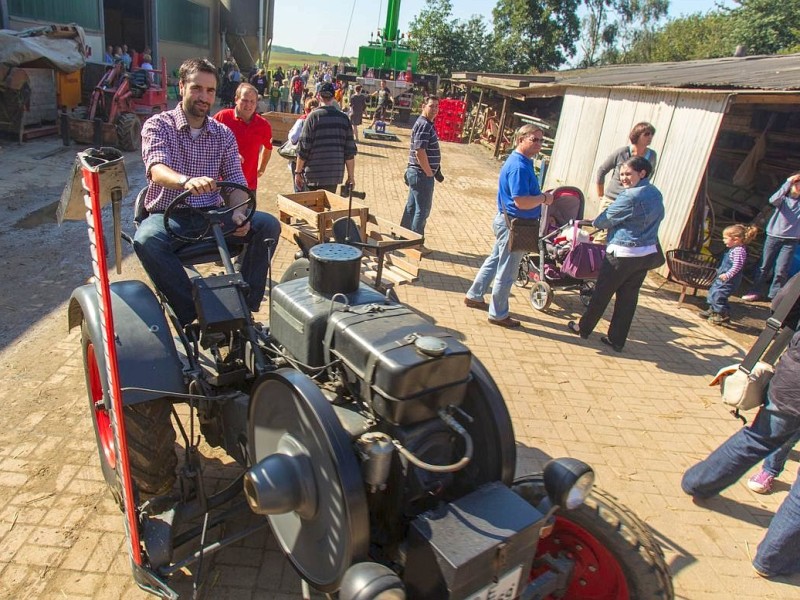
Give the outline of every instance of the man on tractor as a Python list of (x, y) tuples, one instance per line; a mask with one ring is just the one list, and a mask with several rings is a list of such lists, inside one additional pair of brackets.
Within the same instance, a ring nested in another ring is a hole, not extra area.
[[(168, 233), (164, 222), (164, 211), (179, 194), (190, 191), (187, 208), (203, 210), (217, 208), (225, 204), (236, 206), (248, 198), (242, 190), (232, 190), (226, 199), (221, 197), (216, 181), (224, 180), (246, 185), (235, 137), (229, 128), (210, 118), (209, 113), (214, 102), (217, 83), (217, 68), (206, 59), (193, 58), (185, 61), (179, 69), (179, 87), (182, 101), (174, 110), (162, 112), (148, 119), (142, 130), (142, 156), (150, 184), (143, 203), (149, 215), (143, 220), (134, 237), (134, 249), (152, 281), (168, 300), (181, 324), (187, 325), (196, 318), (191, 282), (175, 252), (185, 244)], [(274, 253), (280, 231), (279, 221), (269, 214), (256, 212), (248, 223), (243, 206), (230, 214), (233, 239), (248, 245), (241, 263), (241, 275), (249, 287), (246, 304), (253, 313), (258, 311), (265, 292), (269, 263)], [(173, 212), (169, 227), (176, 232), (197, 231), (199, 217), (194, 210)]]

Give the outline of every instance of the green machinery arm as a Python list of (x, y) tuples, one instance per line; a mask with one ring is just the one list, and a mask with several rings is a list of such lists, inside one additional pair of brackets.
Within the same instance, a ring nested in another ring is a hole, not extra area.
[(401, 0), (388, 0), (387, 14), (385, 28), (383, 34), (384, 39), (387, 41), (397, 42), (399, 35), (399, 15)]

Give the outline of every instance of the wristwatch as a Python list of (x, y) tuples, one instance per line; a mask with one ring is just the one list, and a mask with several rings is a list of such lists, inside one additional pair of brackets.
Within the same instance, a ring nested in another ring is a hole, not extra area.
[(181, 188), (185, 188), (186, 183), (192, 178), (186, 175), (183, 175), (179, 180), (179, 184)]

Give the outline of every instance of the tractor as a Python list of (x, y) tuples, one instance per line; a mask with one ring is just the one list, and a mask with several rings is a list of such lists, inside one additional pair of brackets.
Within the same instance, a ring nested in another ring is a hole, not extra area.
[(123, 63), (118, 62), (108, 68), (92, 92), (88, 108), (77, 109), (68, 117), (69, 137), (80, 143), (112, 146), (124, 151), (137, 151), (141, 146), (141, 127), (143, 122), (152, 115), (167, 110), (167, 88), (168, 76), (165, 59), (161, 59), (161, 69), (155, 70), (138, 69), (130, 73), (126, 71)]
[[(256, 208), (253, 192), (241, 206), (200, 211), (183, 205), (189, 193), (180, 194), (164, 213), (165, 224), (174, 210), (195, 210), (205, 221), (194, 236), (181, 233), (187, 244), (178, 254), (192, 274), (198, 320), (182, 327), (162, 294), (139, 280), (109, 282), (101, 215), (101, 180), (123, 156), (105, 147), (80, 153), (95, 282), (75, 289), (69, 303), (69, 328), (80, 327), (90, 412), (105, 480), (124, 513), (133, 574), (140, 587), (164, 598), (177, 598), (169, 577), (190, 564), (201, 584), (203, 558), (251, 535), (266, 535), (266, 524), (303, 583), (305, 598), (311, 588), (341, 600), (524, 598), (672, 599), (674, 592), (664, 556), (648, 527), (611, 497), (593, 488), (592, 467), (574, 458), (551, 459), (540, 473), (516, 477), (516, 448), (512, 421), (500, 391), (486, 368), (452, 332), (434, 325), (405, 305), (360, 281), (361, 250), (357, 244), (321, 243), (310, 248), (269, 291), (269, 326), (257, 323), (244, 302), (244, 283), (232, 260), (239, 249), (226, 238), (227, 211)], [(200, 448), (200, 438), (231, 456), (239, 475), (226, 488), (212, 493)], [(244, 509), (255, 523), (238, 529), (235, 515)], [(176, 429), (183, 443), (180, 460), (175, 451)]]

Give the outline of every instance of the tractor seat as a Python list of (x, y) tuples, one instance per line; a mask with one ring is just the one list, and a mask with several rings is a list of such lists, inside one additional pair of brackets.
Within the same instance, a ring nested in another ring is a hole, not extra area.
[[(220, 255), (215, 242), (211, 240), (193, 243), (187, 243), (177, 249), (176, 254), (184, 266), (188, 266), (216, 262), (220, 260)], [(134, 223), (137, 228), (150, 214), (145, 207), (144, 202), (145, 196), (148, 188), (144, 187), (137, 195), (134, 202)], [(231, 256), (233, 259), (242, 252), (246, 244), (239, 244), (233, 243), (226, 239)]]

